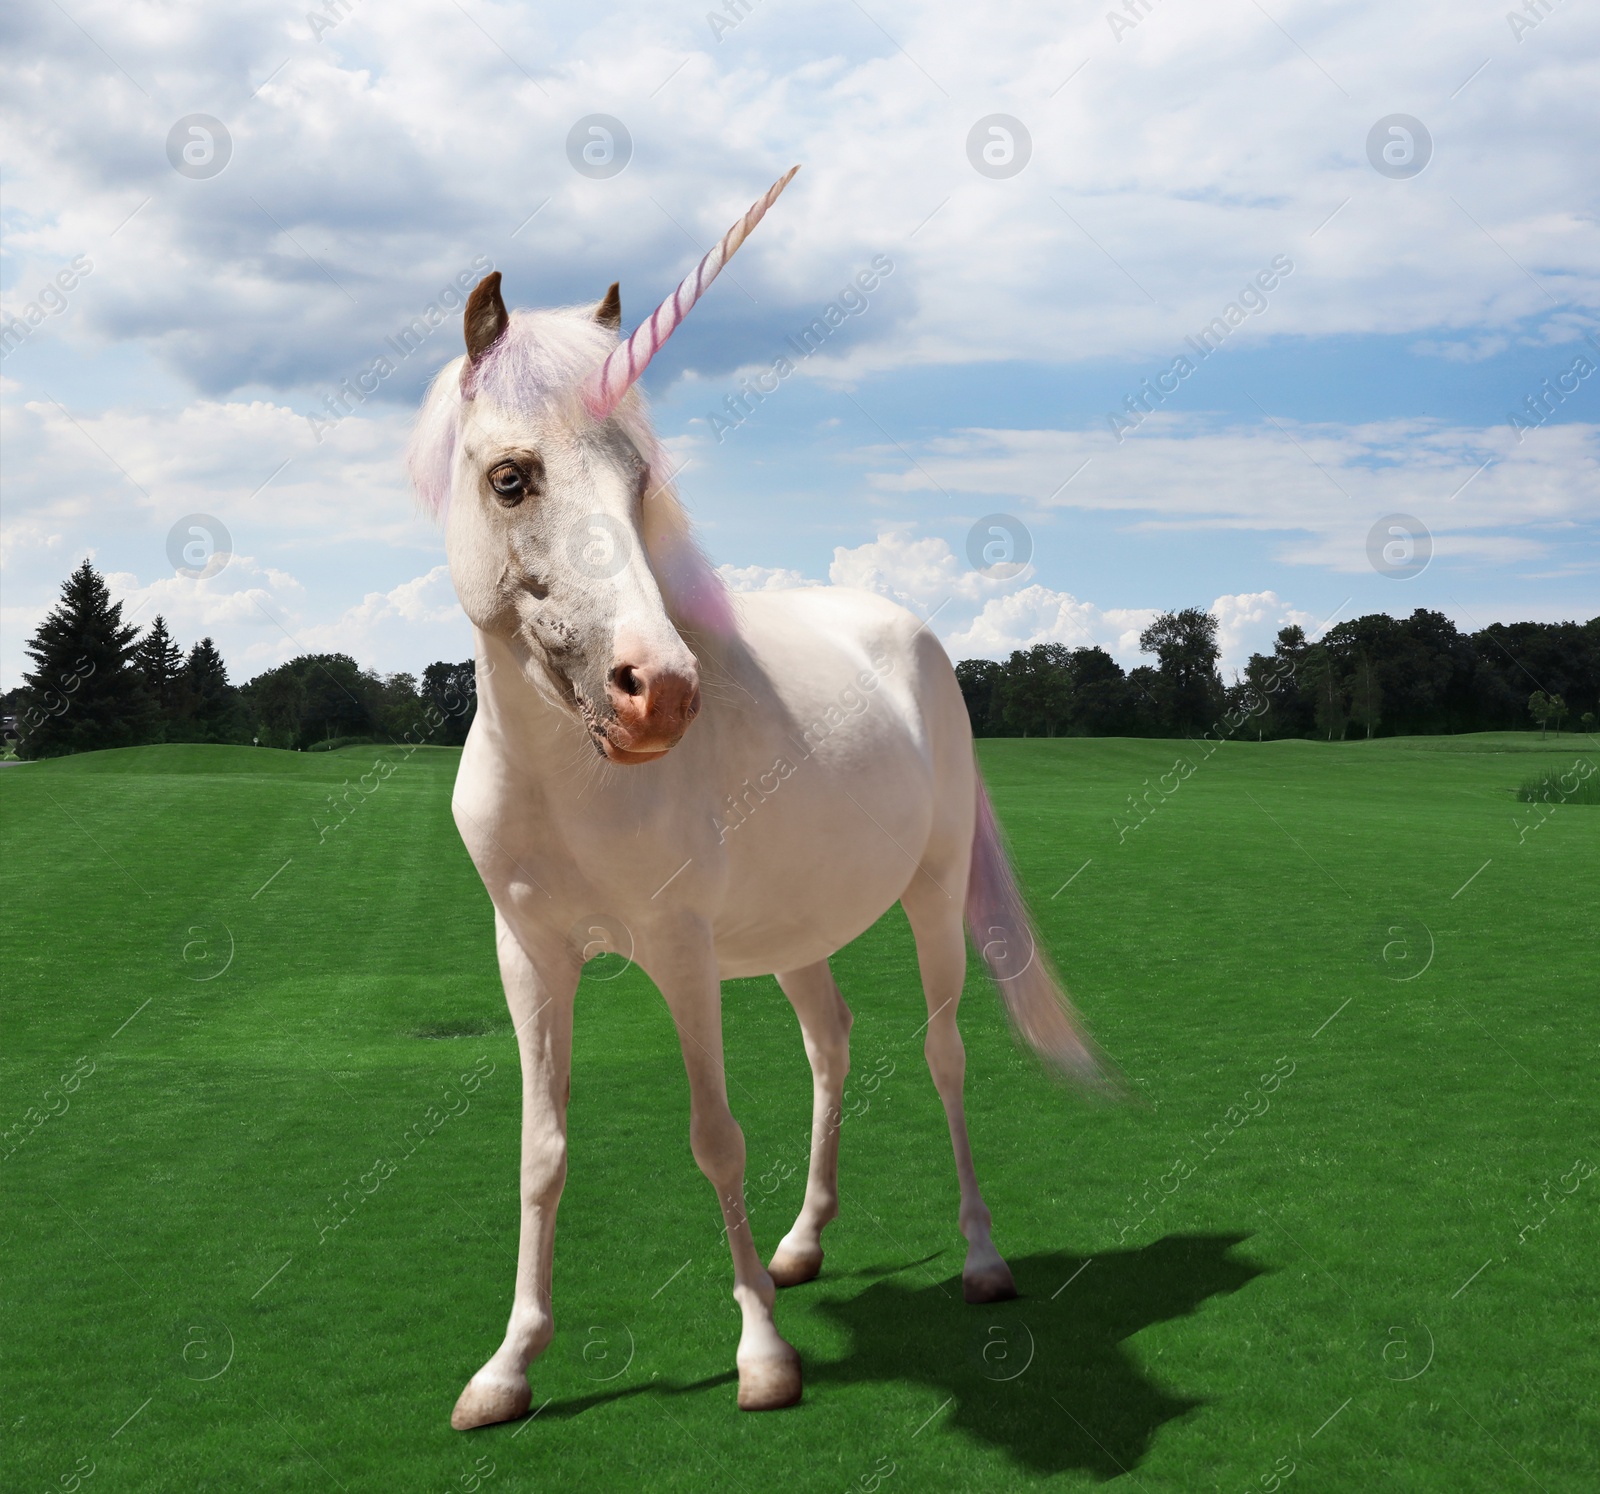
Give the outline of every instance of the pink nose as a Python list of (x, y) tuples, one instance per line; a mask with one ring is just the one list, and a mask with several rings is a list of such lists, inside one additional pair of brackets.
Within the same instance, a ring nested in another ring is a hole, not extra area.
[(700, 709), (700, 695), (697, 673), (692, 664), (686, 669), (620, 662), (611, 669), (608, 679), (608, 693), (622, 740), (613, 744), (630, 753), (657, 753), (666, 751), (679, 740)]

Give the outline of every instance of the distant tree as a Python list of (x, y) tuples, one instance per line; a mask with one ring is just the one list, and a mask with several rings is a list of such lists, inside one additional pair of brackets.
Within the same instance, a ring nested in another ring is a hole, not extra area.
[(195, 644), (185, 663), (182, 683), (187, 702), (187, 717), (181, 733), (185, 739), (199, 742), (222, 743), (243, 741), (248, 734), (237, 690), (229, 681), (225, 665), (212, 639), (207, 636)]
[(1348, 706), (1342, 673), (1334, 654), (1325, 644), (1319, 643), (1308, 648), (1302, 665), (1303, 687), (1312, 702), (1315, 728), (1328, 741), (1343, 740), (1348, 722)]
[(1580, 724), (1585, 734), (1593, 735), (1598, 720), (1594, 711), (1586, 711), (1580, 719)]
[(1541, 730), (1541, 741), (1545, 737), (1547, 725), (1553, 713), (1550, 697), (1542, 690), (1536, 690), (1528, 697), (1527, 708), (1529, 713), (1539, 725)]
[(979, 737), (1003, 735), (1003, 728), (997, 696), (1000, 681), (1004, 671), (1001, 663), (986, 659), (968, 659), (955, 664), (955, 674), (966, 704), (973, 735)]
[(1566, 705), (1560, 694), (1548, 694), (1542, 690), (1535, 690), (1528, 699), (1528, 711), (1541, 726), (1541, 739), (1543, 739), (1549, 722), (1555, 722), (1558, 737), (1560, 721), (1566, 715)]
[(1071, 681), (1066, 648), (1059, 644), (1041, 644), (1022, 651), (1013, 652), (1006, 664), (999, 688), (1000, 703), (1005, 722), (1025, 736), (1052, 737), (1062, 733), (1068, 722), (1071, 706)]
[(1180, 735), (1204, 731), (1215, 723), (1221, 708), (1223, 689), (1218, 667), (1218, 618), (1199, 608), (1187, 608), (1175, 613), (1164, 613), (1139, 635), (1140, 651), (1157, 655), (1159, 687), (1156, 694), (1165, 727)]
[(1130, 734), (1145, 737), (1155, 737), (1163, 735), (1167, 729), (1161, 703), (1158, 698), (1161, 682), (1157, 670), (1149, 665), (1140, 665), (1129, 671), (1126, 678), (1128, 730)]
[(418, 690), (416, 677), (406, 672), (398, 672), (383, 676), (368, 674), (367, 680), (376, 736), (385, 740), (402, 740), (423, 716), (423, 702)]
[(1117, 734), (1126, 730), (1128, 715), (1128, 683), (1122, 667), (1104, 650), (1098, 647), (1082, 647), (1072, 651), (1067, 660), (1071, 694), (1070, 728), (1073, 734), (1095, 736)]
[(1305, 692), (1303, 666), (1308, 646), (1303, 628), (1292, 624), (1279, 631), (1271, 655), (1251, 654), (1243, 672), (1244, 682), (1266, 706), (1254, 719), (1258, 738), (1300, 737), (1310, 734), (1314, 725), (1314, 705)]
[[(1163, 661), (1163, 668), (1137, 667), (1126, 675), (1102, 649), (1075, 649), (1066, 656), (1066, 717), (1060, 725), (1047, 693), (1063, 688), (1055, 666), (1041, 668), (1032, 650), (1020, 650), (1003, 665), (986, 660), (964, 660), (956, 670), (977, 735), (1042, 733), (1162, 735), (1191, 728), (1184, 725), (1185, 680), (1196, 683), (1187, 714), (1192, 724), (1197, 702), (1207, 699), (1202, 729), (1219, 720), (1222, 700), (1249, 713), (1250, 722), (1239, 729), (1273, 737), (1343, 739), (1353, 724), (1369, 736), (1511, 729), (1527, 724), (1530, 680), (1540, 679), (1542, 692), (1563, 704), (1543, 722), (1547, 732), (1569, 718), (1592, 719), (1600, 712), (1600, 616), (1585, 623), (1497, 623), (1466, 637), (1441, 613), (1418, 608), (1404, 619), (1373, 613), (1338, 624), (1313, 644), (1298, 625), (1280, 629), (1270, 654), (1252, 654), (1235, 686), (1224, 692), (1212, 669), (1204, 668), (1207, 651), (1200, 638), (1200, 669), (1185, 669), (1183, 613), (1165, 613), (1140, 641)], [(1003, 701), (1009, 701), (1013, 725), (1004, 718)], [(1215, 715), (1207, 698), (1215, 692), (1219, 703)]]
[(1473, 712), (1472, 682), (1476, 664), (1473, 646), (1444, 614), (1420, 608), (1398, 623), (1386, 618), (1378, 626), (1381, 636), (1393, 638), (1386, 654), (1376, 641), (1361, 640), (1361, 645), (1373, 659), (1384, 687), (1384, 715), (1391, 731), (1403, 734), (1444, 733), (1469, 729)]
[(436, 727), (436, 736), (431, 739), (442, 745), (462, 745), (477, 711), (476, 664), (470, 659), (456, 664), (436, 662), (424, 669), (421, 691), (422, 703), (432, 706), (434, 712), (443, 717), (443, 725)]
[(270, 746), (305, 748), (336, 737), (379, 735), (380, 727), (377, 717), (381, 682), (373, 675), (363, 672), (354, 659), (344, 654), (301, 655), (252, 679), (242, 690), (243, 702), (255, 734)]
[(113, 602), (102, 578), (87, 558), (64, 583), (60, 600), (25, 647), (34, 667), (25, 677), (25, 702), (19, 715), (20, 755), (37, 758), (134, 744), (148, 740), (156, 728), (156, 710), (133, 660), (137, 628), (122, 622), (121, 604)]
[(1383, 702), (1383, 689), (1377, 678), (1377, 673), (1371, 661), (1364, 654), (1359, 657), (1354, 671), (1349, 678), (1346, 686), (1349, 702), (1349, 717), (1356, 725), (1365, 727), (1366, 737), (1371, 741), (1376, 727), (1380, 722)]
[(163, 616), (158, 614), (135, 648), (133, 659), (159, 716), (158, 740), (174, 739), (183, 717), (187, 703), (183, 677), (184, 655), (169, 633)]
[(1587, 622), (1490, 624), (1469, 639), (1477, 661), (1473, 684), (1474, 729), (1515, 729), (1527, 721), (1528, 683), (1538, 680), (1541, 691), (1560, 695), (1574, 713), (1600, 710), (1600, 616)]
[(292, 662), (255, 676), (241, 688), (241, 700), (250, 723), (253, 737), (262, 744), (272, 747), (291, 749), (301, 746), (302, 721), (305, 712), (306, 694), (302, 673)]

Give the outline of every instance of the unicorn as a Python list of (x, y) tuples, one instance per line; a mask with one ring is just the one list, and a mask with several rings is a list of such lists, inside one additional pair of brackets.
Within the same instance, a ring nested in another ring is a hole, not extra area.
[[(948, 1122), (959, 1186), (965, 1300), (984, 1304), (1016, 1295), (973, 1166), (963, 1105), (965, 1058), (956, 1018), (967, 965), (964, 918), (1018, 1032), (1052, 1068), (1093, 1086), (1107, 1075), (1035, 936), (974, 761), (969, 722), (950, 662), (925, 621), (873, 594), (829, 587), (731, 596), (694, 539), (636, 381), (795, 173), (792, 169), (753, 206), (646, 322), (623, 342), (618, 284), (596, 305), (508, 313), (496, 271), (477, 284), (464, 311), (465, 354), (443, 369), (427, 394), (407, 455), (419, 500), (444, 520), (451, 579), (473, 629), (479, 704), (453, 788), (453, 818), (493, 903), (498, 961), (523, 1073), (520, 1241), (511, 1313), (502, 1343), (462, 1390), (450, 1422), (459, 1431), (522, 1417), (532, 1402), (528, 1370), (554, 1336), (551, 1289), (557, 1208), (564, 1184), (574, 998), (584, 960), (601, 948), (622, 948), (656, 984), (677, 1028), (691, 1095), (690, 1146), (721, 1207), (742, 1327), (735, 1355), (740, 1409), (781, 1409), (802, 1398), (802, 1363), (774, 1323), (775, 1290), (815, 1278), (823, 1266), (822, 1231), (838, 1215), (837, 1162), (852, 1018), (827, 961), (899, 901), (914, 933), (926, 1011), (924, 1052)], [(800, 1214), (764, 1265), (745, 1214), (743, 1135), (729, 1107), (723, 1064), (720, 982), (771, 973), (795, 1011), (814, 1079), (809, 1169)]]

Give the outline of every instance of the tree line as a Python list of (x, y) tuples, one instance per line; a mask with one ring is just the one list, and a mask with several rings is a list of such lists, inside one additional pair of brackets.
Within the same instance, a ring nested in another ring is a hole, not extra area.
[[(1199, 608), (1161, 614), (1140, 636), (1140, 649), (1156, 661), (1125, 671), (1103, 648), (1040, 644), (1000, 660), (968, 659), (955, 667), (976, 736), (1216, 736), (1337, 740), (1364, 737), (1574, 726), (1592, 733), (1600, 706), (1600, 617), (1587, 622), (1495, 624), (1465, 635), (1443, 614), (1419, 608), (1403, 620), (1379, 612), (1339, 624), (1313, 643), (1297, 625), (1280, 630), (1270, 654), (1254, 654), (1230, 685), (1220, 678), (1217, 618)], [(104, 748), (167, 742), (249, 743), (303, 750), (372, 739), (460, 745), (477, 708), (473, 661), (432, 663), (420, 674), (379, 674), (338, 653), (299, 656), (235, 687), (211, 638), (201, 638), (185, 655), (159, 615), (143, 632), (126, 622), (99, 573), (86, 559), (64, 584), (61, 599), (26, 646), (33, 665), (22, 686), (0, 698), (19, 755), (36, 758)]]
[(1600, 706), (1600, 618), (1576, 622), (1494, 624), (1465, 635), (1443, 614), (1419, 608), (1403, 620), (1379, 612), (1340, 623), (1313, 643), (1298, 625), (1281, 629), (1269, 654), (1253, 654), (1233, 683), (1224, 685), (1218, 665), (1217, 618), (1199, 608), (1163, 614), (1140, 634), (1140, 649), (1156, 661), (1126, 671), (1102, 648), (1045, 644), (1013, 652), (1004, 662), (970, 658), (955, 668), (976, 736), (1194, 736), (1229, 724), (1227, 735), (1266, 739), (1295, 737), (1334, 741), (1355, 737), (1434, 734), (1573, 726), (1592, 733)]
[(21, 687), (0, 697), (9, 739), (23, 758), (43, 758), (99, 749), (161, 743), (236, 743), (313, 751), (358, 739), (460, 746), (477, 708), (474, 662), (430, 664), (419, 678), (406, 673), (379, 675), (340, 653), (302, 655), (235, 687), (212, 639), (203, 637), (184, 653), (159, 615), (143, 630), (125, 622), (100, 573), (86, 559), (64, 584), (61, 597), (25, 648), (33, 664)]

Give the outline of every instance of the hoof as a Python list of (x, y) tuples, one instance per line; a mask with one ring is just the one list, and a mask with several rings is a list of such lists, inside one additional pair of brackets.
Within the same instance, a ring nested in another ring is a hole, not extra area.
[(998, 1261), (963, 1274), (963, 1299), (970, 1304), (982, 1304), (1014, 1299), (1019, 1295), (1009, 1268), (1004, 1261)]
[(811, 1280), (819, 1276), (824, 1254), (819, 1245), (808, 1248), (791, 1246), (786, 1241), (780, 1243), (767, 1269), (775, 1285), (780, 1288), (794, 1286)]
[(451, 1427), (458, 1431), (514, 1420), (526, 1414), (531, 1403), (531, 1391), (524, 1377), (519, 1382), (493, 1381), (474, 1376), (463, 1391), (451, 1415)]
[(802, 1377), (799, 1356), (789, 1345), (782, 1344), (783, 1354), (740, 1362), (738, 1366), (739, 1380), (738, 1405), (741, 1410), (754, 1411), (782, 1409), (798, 1404), (802, 1397)]

